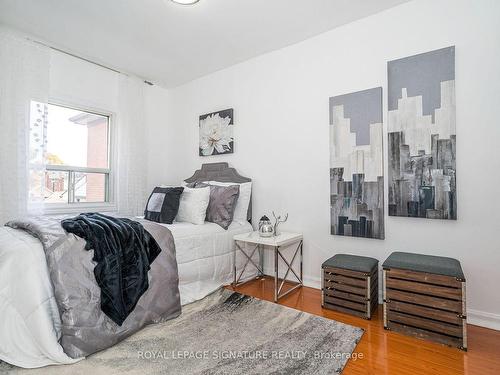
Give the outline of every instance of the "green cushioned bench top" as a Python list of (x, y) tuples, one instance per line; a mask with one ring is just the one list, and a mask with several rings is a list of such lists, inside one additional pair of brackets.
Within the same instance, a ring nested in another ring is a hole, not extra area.
[(393, 252), (385, 261), (382, 266), (384, 270), (394, 268), (434, 274), (454, 277), (466, 281), (459, 261), (455, 259), (446, 257), (419, 254), (403, 252)]
[(350, 270), (360, 272), (366, 273), (370, 273), (375, 269), (373, 268), (378, 268), (378, 260), (373, 258), (368, 257), (345, 254), (337, 254), (326, 261), (322, 264), (322, 268), (327, 267), (332, 267)]

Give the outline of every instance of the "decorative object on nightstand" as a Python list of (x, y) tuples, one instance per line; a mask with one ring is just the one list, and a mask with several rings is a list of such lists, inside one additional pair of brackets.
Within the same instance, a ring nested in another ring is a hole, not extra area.
[(373, 258), (344, 254), (337, 254), (323, 263), (322, 268), (322, 307), (333, 310), (358, 316), (367, 319), (371, 319), (372, 313), (378, 304), (378, 260)]
[(288, 212), (286, 215), (284, 220), (281, 220), (281, 215), (277, 216), (275, 215), (274, 211), (272, 212), (275, 219), (274, 230), (274, 236), (278, 236), (280, 234), (278, 228), (280, 223), (283, 223), (287, 221), (288, 217)]
[(272, 237), (274, 233), (274, 229), (272, 224), (269, 218), (265, 215), (260, 219), (259, 224), (259, 233), (261, 237)]
[(467, 351), (466, 298), (465, 294), (466, 284), (465, 278), (459, 261), (452, 258), (401, 252), (393, 252), (382, 265), (384, 282), (384, 328), (419, 338), (434, 341)]
[[(303, 236), (299, 233), (284, 232), (278, 235), (267, 238), (261, 237), (259, 231), (235, 235), (233, 239), (235, 243), (234, 256), (234, 277), (233, 286), (239, 286), (247, 281), (239, 282), (248, 264), (251, 263), (259, 272), (259, 276), (264, 276), (263, 257), (263, 251), (266, 249), (272, 249), (274, 254), (274, 302), (303, 286)], [(246, 260), (244, 265), (238, 276), (236, 268), (236, 258), (238, 249), (245, 256)], [(298, 282), (293, 287), (282, 293), (281, 292), (290, 272), (294, 275)], [(286, 264), (286, 270), (284, 276), (279, 284), (279, 257)], [(291, 246), (295, 247), (291, 261), (287, 260), (283, 254), (283, 249)], [(299, 275), (293, 268), (294, 262), (299, 254)], [(259, 249), (260, 261), (258, 266), (253, 259), (254, 254)], [(254, 247), (248, 254), (245, 250), (245, 244), (252, 244)]]

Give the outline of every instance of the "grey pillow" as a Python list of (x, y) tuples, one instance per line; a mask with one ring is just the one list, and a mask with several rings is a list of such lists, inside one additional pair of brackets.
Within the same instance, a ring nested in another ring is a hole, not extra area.
[(234, 213), (239, 195), (240, 189), (239, 185), (221, 186), (210, 185), (197, 182), (192, 186), (197, 188), (210, 186), (210, 198), (207, 210), (206, 221), (215, 223), (219, 225), (224, 229), (227, 230), (233, 220)]

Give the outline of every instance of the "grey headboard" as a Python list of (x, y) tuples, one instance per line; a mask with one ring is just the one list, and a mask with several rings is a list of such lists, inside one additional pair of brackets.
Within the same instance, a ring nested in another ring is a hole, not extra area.
[[(187, 183), (209, 181), (228, 182), (243, 183), (252, 181), (251, 179), (240, 175), (235, 169), (229, 167), (228, 163), (224, 162), (220, 162), (218, 163), (210, 163), (202, 164), (201, 169), (195, 171), (193, 175), (190, 178), (183, 180)], [(251, 223), (252, 217), (252, 198), (250, 201), (247, 213), (247, 220)]]

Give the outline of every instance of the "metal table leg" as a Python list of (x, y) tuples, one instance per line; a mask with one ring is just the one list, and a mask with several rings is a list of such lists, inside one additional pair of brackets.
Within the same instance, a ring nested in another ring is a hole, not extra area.
[[(239, 282), (245, 271), (248, 264), (251, 263), (257, 269), (260, 274), (263, 274), (263, 267), (255, 263), (252, 259), (255, 253), (259, 249), (260, 245), (256, 245), (249, 255), (240, 247), (237, 241), (235, 241), (234, 258), (234, 277), (233, 286), (235, 287), (246, 282)], [(240, 273), (238, 277), (237, 275), (236, 258), (236, 254), (237, 250), (240, 250), (246, 258), (246, 260)]]
[(274, 287), (274, 302), (277, 302), (278, 300), (278, 257), (279, 247), (275, 247), (274, 250), (274, 258), (275, 268)]
[(300, 278), (302, 284), (303, 282), (303, 242), (301, 239), (300, 246)]
[[(281, 298), (287, 295), (297, 289), (303, 286), (303, 241), (301, 240), (298, 245), (290, 262), (288, 262), (281, 252), (279, 247), (275, 247), (275, 278), (274, 282), (275, 286), (274, 295), (274, 301), (277, 302), (279, 298)], [(298, 284), (293, 287), (285, 292), (281, 294), (280, 293), (286, 281), (288, 275), (291, 271), (292, 273), (298, 281)], [(278, 262), (279, 260), (278, 255), (283, 261), (287, 265), (287, 269), (283, 279), (280, 285), (278, 287), (278, 273), (279, 269)], [(300, 277), (293, 268), (293, 264), (298, 253), (300, 254), (299, 261), (300, 259), (299, 271)]]
[(259, 245), (259, 252), (260, 268), (262, 272), (260, 273), (260, 277), (263, 277), (264, 275), (264, 247), (263, 245)]

